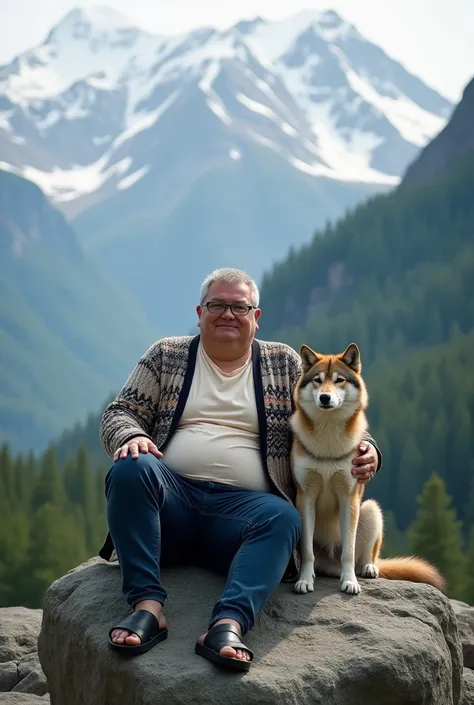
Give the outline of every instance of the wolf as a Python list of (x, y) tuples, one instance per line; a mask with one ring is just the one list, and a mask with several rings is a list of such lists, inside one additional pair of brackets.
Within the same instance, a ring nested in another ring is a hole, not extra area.
[(352, 342), (342, 353), (333, 355), (320, 354), (306, 345), (301, 346), (302, 372), (294, 392), (295, 410), (290, 420), (293, 436), (291, 452), (291, 470), (297, 491), (296, 504), (302, 518), (301, 552), (302, 562), (300, 573), (294, 587), (296, 593), (313, 592), (316, 573), (339, 578), (341, 591), (351, 594), (358, 594), (361, 588), (356, 576), (367, 578), (381, 577), (427, 583), (445, 592), (445, 580), (436, 567), (421, 558), (407, 557), (379, 559), (383, 535), (383, 515), (379, 504), (371, 499), (363, 501), (364, 487), (351, 473), (352, 461), (368, 427), (366, 412), (368, 404), (368, 392), (361, 373), (361, 358), (358, 346)]

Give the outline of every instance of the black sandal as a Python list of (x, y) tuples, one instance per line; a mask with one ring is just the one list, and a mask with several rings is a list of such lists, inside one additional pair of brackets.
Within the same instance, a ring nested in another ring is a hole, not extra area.
[[(223, 667), (240, 671), (248, 671), (253, 659), (253, 652), (241, 640), (241, 635), (238, 629), (232, 623), (220, 623), (210, 629), (201, 645), (198, 641), (195, 646), (195, 652), (199, 655)], [(229, 646), (235, 649), (242, 649), (249, 653), (250, 657), (250, 661), (246, 661), (230, 657), (222, 656), (219, 652), (224, 646)]]
[[(148, 610), (137, 610), (127, 617), (119, 624), (113, 627), (109, 632), (109, 639), (108, 644), (110, 649), (131, 655), (138, 655), (146, 652), (154, 646), (167, 638), (168, 632), (167, 628), (160, 628), (158, 619)], [(135, 634), (141, 639), (141, 643), (136, 645), (122, 644), (115, 643), (111, 639), (111, 633), (117, 629), (123, 629)]]

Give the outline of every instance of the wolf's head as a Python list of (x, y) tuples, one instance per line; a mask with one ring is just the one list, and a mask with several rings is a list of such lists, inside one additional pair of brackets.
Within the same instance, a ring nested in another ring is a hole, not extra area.
[(345, 416), (350, 417), (356, 410), (366, 410), (368, 399), (366, 387), (361, 375), (361, 362), (359, 349), (356, 344), (352, 342), (343, 353), (335, 355), (324, 355), (316, 352), (306, 345), (302, 346), (300, 352), (303, 370), (296, 392), (296, 397), (299, 404), (308, 414), (313, 415), (317, 411), (325, 413), (339, 409)]

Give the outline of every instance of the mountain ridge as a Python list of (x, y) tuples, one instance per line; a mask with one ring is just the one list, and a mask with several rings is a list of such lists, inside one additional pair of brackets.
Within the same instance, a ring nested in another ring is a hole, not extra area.
[(463, 92), (461, 100), (454, 110), (450, 120), (440, 133), (425, 147), (407, 169), (402, 182), (403, 186), (424, 181), (429, 177), (443, 172), (462, 156), (470, 153), (474, 159), (474, 130), (472, 116), (474, 112), (474, 77), (466, 86)]
[[(65, 212), (73, 199), (93, 193), (101, 198), (118, 189), (130, 187), (146, 177), (147, 160), (134, 154), (134, 137), (144, 130), (151, 136), (164, 112), (179, 109), (179, 97), (195, 86), (204, 94), (207, 108), (224, 123), (228, 136), (243, 133), (278, 153), (294, 167), (313, 176), (394, 185), (417, 150), (443, 126), (453, 105), (360, 35), (356, 28), (333, 11), (303, 11), (277, 23), (259, 19), (239, 22), (222, 32), (210, 26), (170, 37), (146, 33), (112, 10), (102, 7), (89, 10), (73, 9), (49, 33), (44, 42), (0, 68), (0, 123), (4, 128), (0, 146), (5, 165), (38, 183)], [(224, 70), (235, 84), (214, 87)], [(120, 158), (114, 152), (127, 140), (127, 156)]]
[(37, 186), (7, 172), (0, 171), (0, 442), (9, 441), (14, 449), (40, 449), (66, 426), (85, 418), (92, 409), (96, 409), (123, 380), (140, 355), (157, 337), (155, 330), (132, 297), (125, 293), (118, 282), (110, 280), (100, 272), (92, 259), (81, 247), (71, 226), (60, 212), (52, 208)]

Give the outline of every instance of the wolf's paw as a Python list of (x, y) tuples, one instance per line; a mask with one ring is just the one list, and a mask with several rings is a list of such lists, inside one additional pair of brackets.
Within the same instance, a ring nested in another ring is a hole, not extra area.
[(349, 594), (358, 594), (361, 588), (357, 580), (355, 575), (351, 576), (352, 575), (341, 575), (341, 591), (345, 592)]
[(369, 564), (364, 565), (361, 570), (361, 577), (366, 578), (378, 578), (379, 576), (379, 569), (376, 565), (372, 563), (367, 563)]
[(300, 594), (305, 594), (314, 591), (314, 580), (306, 581), (308, 580), (300, 580), (295, 583), (294, 588), (294, 592)]

